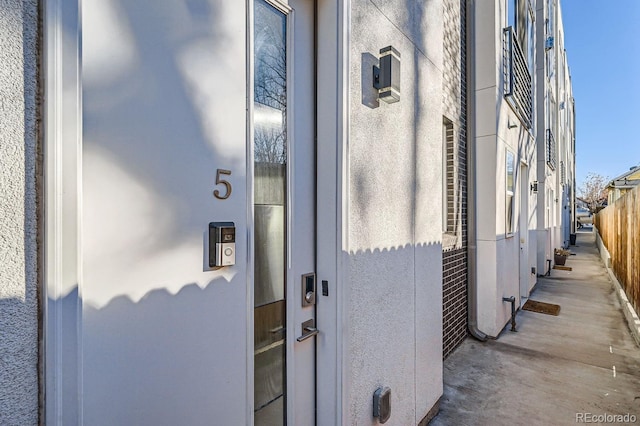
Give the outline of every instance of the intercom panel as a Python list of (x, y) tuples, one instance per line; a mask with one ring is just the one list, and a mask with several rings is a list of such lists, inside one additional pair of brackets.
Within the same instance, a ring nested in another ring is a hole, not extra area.
[(209, 267), (215, 267), (230, 266), (235, 265), (236, 251), (236, 230), (234, 222), (211, 222), (209, 225)]

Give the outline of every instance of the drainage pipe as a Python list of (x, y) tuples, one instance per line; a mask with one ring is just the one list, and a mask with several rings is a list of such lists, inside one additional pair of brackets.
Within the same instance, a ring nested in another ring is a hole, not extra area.
[(467, 276), (468, 288), (467, 294), (468, 316), (468, 328), (470, 335), (481, 341), (487, 341), (487, 334), (478, 329), (477, 320), (478, 313), (477, 302), (477, 233), (476, 214), (477, 194), (476, 190), (475, 143), (475, 70), (474, 66), (475, 60), (475, 0), (468, 0), (466, 4), (466, 58), (467, 102), (466, 107), (467, 121), (467, 239), (468, 272)]
[(552, 260), (551, 259), (547, 259), (548, 267), (547, 271), (544, 276), (549, 276), (551, 275), (551, 271), (552, 267), (551, 264)]
[(510, 331), (514, 332), (518, 331), (516, 329), (516, 323), (515, 319), (516, 315), (515, 302), (515, 296), (510, 296), (512, 297), (504, 297), (502, 298), (503, 302), (510, 302), (511, 304), (511, 329)]

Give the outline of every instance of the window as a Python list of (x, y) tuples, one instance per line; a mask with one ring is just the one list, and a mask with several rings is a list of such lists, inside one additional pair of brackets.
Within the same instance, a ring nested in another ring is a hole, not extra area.
[(553, 0), (549, 0), (547, 3), (547, 22), (546, 20), (547, 28), (547, 36), (549, 37), (553, 37), (554, 35), (555, 7), (554, 2)]
[(507, 26), (509, 26), (515, 28), (516, 26), (516, 20), (517, 6), (518, 0), (508, 0), (507, 9)]
[(508, 26), (504, 29), (503, 52), (504, 83), (503, 87), (505, 98), (528, 128), (532, 127), (533, 113), (533, 99), (532, 86), (534, 67), (535, 32), (534, 21), (534, 13), (529, 0), (508, 0), (507, 9), (507, 20)]
[(556, 110), (557, 106), (552, 93), (548, 90), (548, 103), (549, 107), (548, 112), (548, 116), (549, 122), (547, 127), (545, 138), (546, 136), (545, 145), (546, 161), (547, 165), (553, 170), (555, 170), (557, 165), (556, 149), (556, 142), (554, 130), (557, 118)]
[(506, 155), (506, 206), (505, 204), (506, 212), (506, 235), (512, 234), (515, 232), (514, 223), (514, 186), (515, 177), (514, 173), (515, 163), (515, 155), (511, 151), (507, 150)]
[(547, 164), (552, 170), (556, 170), (556, 144), (555, 137), (551, 129), (547, 129), (546, 134), (546, 160)]
[(462, 207), (461, 184), (459, 177), (459, 162), (455, 135), (456, 133), (453, 123), (448, 118), (443, 118), (443, 155), (444, 159), (443, 176), (443, 249), (455, 248), (461, 246), (461, 213)]
[(531, 4), (530, 0), (507, 0), (507, 27), (511, 27), (517, 36), (517, 41), (519, 45), (526, 57), (528, 67), (530, 74), (533, 74), (534, 55), (535, 49), (534, 41), (535, 31), (534, 19), (535, 20), (534, 10)]

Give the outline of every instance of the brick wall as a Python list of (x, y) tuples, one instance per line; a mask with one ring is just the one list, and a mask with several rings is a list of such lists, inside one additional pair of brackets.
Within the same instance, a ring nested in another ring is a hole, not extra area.
[(466, 159), (466, 43), (466, 0), (444, 0), (444, 23), (443, 110), (446, 117), (453, 122), (458, 142), (458, 177), (462, 190), (462, 232), (461, 247), (443, 250), (443, 357), (445, 358), (463, 341), (467, 334), (467, 223), (466, 210), (467, 202)]

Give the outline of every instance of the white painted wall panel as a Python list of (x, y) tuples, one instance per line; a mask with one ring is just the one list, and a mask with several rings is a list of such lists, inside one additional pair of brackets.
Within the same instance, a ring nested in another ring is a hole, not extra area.
[(476, 115), (476, 137), (496, 135), (498, 126), (498, 116), (495, 101), (498, 97), (498, 87), (494, 85), (476, 91), (476, 107), (475, 111)]
[(476, 148), (476, 175), (477, 225), (478, 240), (495, 241), (496, 237), (495, 219), (497, 214), (496, 209), (498, 195), (496, 178), (497, 157), (496, 138), (495, 135), (475, 138)]
[(496, 310), (497, 288), (496, 284), (497, 280), (497, 266), (498, 258), (496, 241), (488, 241), (478, 240), (477, 245), (478, 256), (477, 267), (477, 292), (478, 314), (478, 328), (484, 332), (491, 336), (495, 336)]
[(475, 25), (476, 29), (475, 33), (476, 53), (474, 57), (475, 75), (475, 89), (479, 90), (498, 85), (499, 82), (496, 63), (501, 52), (501, 45), (495, 36), (496, 28), (500, 26), (501, 19), (498, 13), (500, 0), (484, 0), (476, 4), (475, 10)]
[[(147, 1), (125, 2), (89, 0), (83, 2), (83, 55), (82, 272), (80, 291), (83, 303), (81, 336), (83, 412), (85, 424), (245, 424), (247, 420), (247, 319), (246, 230), (247, 204), (246, 181), (246, 12), (244, 3), (216, 1)], [(213, 272), (208, 266), (207, 230), (210, 221), (235, 221), (237, 229), (236, 266)], [(224, 202), (213, 197), (216, 168), (231, 170), (232, 195)]]

